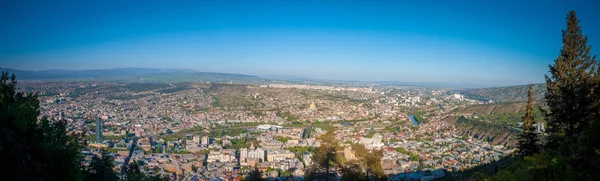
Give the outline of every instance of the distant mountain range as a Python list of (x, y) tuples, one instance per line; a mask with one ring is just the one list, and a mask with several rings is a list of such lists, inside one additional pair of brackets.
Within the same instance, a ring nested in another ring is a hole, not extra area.
[[(382, 81), (363, 81), (333, 80), (317, 79), (294, 76), (278, 75), (269, 75), (259, 76), (239, 74), (223, 73), (201, 72), (195, 70), (177, 69), (134, 68), (95, 69), (93, 70), (43, 70), (35, 71), (6, 68), (0, 70), (15, 74), (18, 80), (95, 80), (118, 81), (134, 81), (157, 82), (202, 82), (206, 81), (215, 82), (229, 82), (259, 84), (272, 83), (314, 84), (321, 85), (341, 85), (339, 84), (366, 86), (370, 85), (393, 86), (402, 86), (428, 88), (457, 88), (461, 89), (479, 87), (489, 87), (489, 85), (460, 83), (418, 82)], [(505, 101), (521, 101), (524, 95), (526, 99), (526, 90), (515, 87), (506, 87), (475, 89), (471, 89), (461, 92), (468, 95), (487, 99)]]
[(15, 74), (18, 80), (112, 80), (135, 81), (146, 81), (169, 82), (202, 81), (221, 81), (226, 82), (230, 81), (241, 82), (252, 82), (265, 81), (267, 80), (257, 76), (237, 74), (199, 72), (194, 70), (176, 69), (161, 69), (139, 68), (123, 68), (107, 69), (85, 70), (44, 70), (36, 71), (20, 70), (7, 68), (3, 68), (0, 70)]

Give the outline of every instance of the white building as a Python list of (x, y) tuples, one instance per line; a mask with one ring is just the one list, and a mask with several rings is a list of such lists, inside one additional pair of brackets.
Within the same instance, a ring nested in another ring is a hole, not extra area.
[(464, 96), (460, 94), (455, 94), (453, 95), (455, 99), (462, 101), (464, 98)]
[(268, 150), (267, 153), (267, 160), (270, 162), (276, 162), (288, 159), (293, 159), (295, 156), (295, 154), (287, 150)]
[(365, 137), (361, 138), (360, 143), (364, 145), (368, 148), (380, 148), (384, 146), (384, 145), (382, 142), (383, 137), (381, 134), (377, 133), (375, 133), (372, 138), (367, 138)]
[(258, 148), (255, 149), (253, 143), (250, 148), (251, 149), (244, 148), (240, 149), (240, 161), (244, 163), (247, 158), (250, 159), (257, 159), (262, 162), (263, 161), (265, 160), (265, 150)]
[(304, 154), (302, 157), (305, 165), (311, 165), (312, 163), (312, 159), (310, 154)]
[(235, 153), (231, 154), (232, 153), (226, 153), (219, 151), (210, 151), (207, 157), (207, 162), (211, 163), (218, 162), (237, 162), (236, 158), (235, 157)]
[(201, 145), (204, 146), (208, 146), (209, 144), (209, 137), (207, 136), (203, 136), (201, 139)]
[(258, 125), (256, 128), (259, 130), (272, 130), (281, 129), (284, 127), (280, 126), (266, 124), (262, 124), (264, 125)]

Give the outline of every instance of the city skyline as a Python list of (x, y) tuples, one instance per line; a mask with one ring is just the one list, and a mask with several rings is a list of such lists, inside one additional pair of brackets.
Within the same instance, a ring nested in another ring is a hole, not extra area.
[[(30, 70), (59, 69), (102, 69), (126, 67), (191, 69), (203, 72), (219, 72), (266, 76), (279, 75), (331, 80), (428, 82), (468, 83), (498, 85), (517, 85), (542, 82), (548, 66), (556, 57), (561, 44), (560, 29), (564, 28), (564, 15), (571, 9), (577, 10), (586, 34), (600, 30), (597, 13), (591, 8), (595, 2), (571, 1), (549, 2), (545, 4), (534, 2), (506, 1), (501, 3), (470, 1), (448, 3), (420, 2), (271, 2), (254, 3), (232, 2), (199, 2), (187, 4), (173, 4), (166, 2), (154, 2), (145, 4), (76, 2), (44, 4), (40, 2), (35, 6), (27, 6), (14, 2), (7, 3), (7, 11), (0, 12), (0, 24), (8, 28), (1, 30), (0, 37), (5, 43), (0, 51), (0, 67)], [(592, 35), (587, 42), (593, 46), (600, 44), (600, 38)]]

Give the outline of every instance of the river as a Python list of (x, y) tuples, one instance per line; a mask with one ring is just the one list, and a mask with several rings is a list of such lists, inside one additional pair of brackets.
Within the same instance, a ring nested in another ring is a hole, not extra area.
[(414, 126), (419, 126), (419, 125), (414, 115), (412, 114), (410, 115), (409, 116), (409, 117), (411, 120)]

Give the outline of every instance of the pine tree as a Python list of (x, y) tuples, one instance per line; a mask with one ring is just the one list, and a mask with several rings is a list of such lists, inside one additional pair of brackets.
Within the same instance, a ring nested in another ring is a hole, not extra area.
[(523, 132), (519, 136), (518, 146), (519, 150), (519, 154), (523, 156), (529, 156), (539, 152), (539, 144), (538, 146), (539, 138), (535, 132), (534, 121), (534, 111), (533, 106), (534, 104), (532, 94), (532, 86), (530, 85), (528, 93), (528, 101), (526, 107), (526, 112), (523, 118), (523, 123), (522, 128)]
[(543, 147), (543, 152), (514, 162), (499, 173), (499, 175), (491, 180), (600, 180), (600, 127), (600, 71), (596, 56), (592, 56), (591, 49), (587, 44), (587, 36), (583, 35), (578, 19), (574, 11), (570, 11), (567, 16), (567, 28), (562, 31), (563, 46), (558, 57), (550, 67), (550, 76), (546, 76), (547, 90), (545, 98), (549, 109), (544, 111), (547, 124), (547, 141)]
[(596, 56), (592, 56), (591, 47), (587, 45), (587, 36), (583, 34), (577, 17), (575, 11), (570, 11), (567, 17), (567, 29), (562, 31), (562, 37), (563, 45), (558, 58), (554, 61), (554, 65), (549, 65), (551, 76), (546, 75), (547, 91), (546, 96), (547, 103), (550, 109), (547, 118), (549, 138), (549, 142), (546, 146), (550, 148), (556, 148), (561, 147), (560, 152), (573, 155), (575, 150), (570, 146), (563, 145), (573, 145), (582, 132), (584, 128), (590, 126), (590, 120), (594, 118), (592, 113), (597, 111), (593, 106), (596, 101), (593, 96), (594, 92), (594, 81), (597, 81), (598, 67), (596, 60)]
[(546, 118), (548, 125), (548, 141), (544, 147), (556, 158), (558, 165), (566, 165), (562, 168), (568, 168), (567, 172), (575, 174), (566, 177), (581, 179), (599, 178), (600, 158), (600, 71), (596, 56), (591, 54), (591, 47), (587, 45), (587, 36), (583, 34), (575, 11), (570, 11), (567, 17), (567, 29), (562, 31), (563, 46), (558, 57), (550, 67), (551, 76), (546, 76), (547, 90), (546, 98), (549, 109)]

